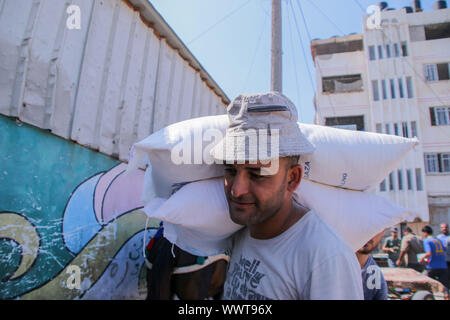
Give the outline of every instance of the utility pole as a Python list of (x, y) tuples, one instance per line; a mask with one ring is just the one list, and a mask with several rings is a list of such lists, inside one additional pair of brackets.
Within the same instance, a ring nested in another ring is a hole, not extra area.
[(282, 92), (282, 23), (281, 4), (281, 0), (272, 0), (272, 25), (271, 48), (271, 91)]

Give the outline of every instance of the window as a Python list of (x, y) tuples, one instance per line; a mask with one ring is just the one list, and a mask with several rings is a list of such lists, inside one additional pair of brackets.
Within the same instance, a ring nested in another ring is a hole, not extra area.
[(418, 191), (422, 191), (423, 189), (422, 181), (422, 177), (421, 168), (417, 168), (415, 169), (416, 179), (416, 188)]
[(356, 75), (345, 75), (341, 76), (323, 77), (322, 80), (322, 87), (324, 93), (336, 93), (341, 92), (358, 91), (362, 90), (363, 86), (362, 78), (360, 74)]
[(362, 39), (358, 40), (351, 40), (347, 41), (330, 43), (314, 45), (315, 56), (316, 55), (325, 55), (339, 53), (352, 52), (359, 51), (363, 51), (363, 43)]
[(450, 172), (450, 154), (441, 154), (440, 160), (440, 164), (441, 172), (445, 172), (446, 173)]
[(404, 57), (408, 56), (407, 44), (406, 42), (402, 42), (401, 45), (402, 52), (402, 56)]
[(439, 63), (437, 64), (429, 64), (424, 66), (424, 72), (425, 80), (430, 82), (433, 81), (448, 80), (450, 79), (449, 64), (450, 63)]
[(396, 43), (394, 45), (394, 53), (395, 57), (399, 57), (400, 56), (400, 52), (399, 45), (400, 44)]
[(391, 124), (387, 123), (385, 125), (385, 133), (387, 134), (391, 134), (390, 125)]
[(325, 125), (328, 126), (336, 127), (344, 129), (363, 131), (365, 130), (364, 127), (364, 116), (346, 116), (344, 117), (326, 117), (325, 120)]
[(380, 98), (379, 95), (378, 80), (372, 80), (373, 99), (373, 101), (379, 101)]
[(380, 123), (376, 123), (376, 132), (378, 133), (382, 133), (382, 124)]
[(437, 67), (435, 64), (431, 64), (429, 65), (425, 65), (424, 68), (424, 72), (426, 81), (436, 81), (438, 80), (437, 73)]
[(394, 99), (396, 98), (395, 87), (394, 79), (390, 79), (390, 86), (391, 94), (391, 98)]
[(449, 38), (450, 36), (450, 22), (445, 22), (447, 23), (441, 23), (437, 24), (427, 25), (424, 27), (425, 33), (425, 39), (427, 40), (431, 40)]
[(407, 93), (408, 98), (413, 98), (413, 91), (412, 78), (410, 77), (406, 77)]
[(417, 126), (417, 125), (416, 121), (411, 121), (411, 136), (414, 137), (418, 137)]
[(450, 173), (450, 153), (430, 153), (424, 155), (425, 159), (425, 169), (427, 174), (432, 173), (430, 174), (443, 173)]
[(368, 47), (369, 51), (369, 59), (372, 60), (376, 60), (376, 55), (375, 48), (374, 46), (370, 46)]
[(378, 45), (378, 57), (379, 59), (383, 59), (383, 49), (382, 45)]
[(402, 78), (398, 78), (399, 94), (400, 98), (404, 98), (403, 80)]
[(413, 188), (412, 173), (411, 169), (407, 169), (407, 186), (408, 190), (413, 190)]
[(392, 171), (389, 175), (389, 190), (391, 190), (391, 191), (395, 189), (394, 182), (394, 175)]
[(439, 171), (439, 165), (438, 158), (437, 154), (425, 154), (425, 165), (426, 173), (438, 173)]
[(386, 180), (383, 180), (380, 184), (380, 190), (381, 192), (385, 192), (386, 190)]
[(436, 65), (437, 67), (438, 79), (441, 80), (448, 80), (450, 79), (449, 74), (449, 63), (440, 63)]
[(402, 122), (402, 131), (403, 137), (404, 137), (408, 138), (409, 136), (408, 127), (407, 122)]
[(399, 136), (399, 131), (398, 124), (396, 123), (394, 123), (394, 134), (398, 136)]
[(386, 100), (387, 98), (387, 93), (386, 80), (383, 79), (381, 82), (382, 84), (382, 91), (383, 99)]
[(397, 170), (397, 176), (398, 186), (398, 190), (403, 190), (403, 171), (404, 170), (401, 169)]
[(391, 58), (391, 48), (389, 44), (386, 44), (386, 52), (387, 58)]
[(449, 123), (448, 114), (448, 108), (437, 108), (433, 109), (435, 110), (436, 121), (437, 125), (445, 125)]
[(431, 125), (434, 126), (445, 125), (449, 125), (450, 123), (450, 107), (431, 107), (430, 110)]

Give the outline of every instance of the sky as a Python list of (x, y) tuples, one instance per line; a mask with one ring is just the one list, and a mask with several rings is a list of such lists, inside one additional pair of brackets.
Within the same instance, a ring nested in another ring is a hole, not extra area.
[[(271, 0), (149, 0), (200, 63), (227, 95), (230, 100), (242, 93), (266, 92), (270, 90)], [(322, 39), (362, 32), (364, 9), (379, 2), (371, 0), (282, 0), (283, 58), (283, 93), (292, 100), (297, 107), (300, 121), (306, 123), (314, 123), (315, 112), (313, 103), (316, 77), (310, 49), (310, 39)], [(410, 0), (388, 0), (389, 7), (397, 9), (412, 5)], [(422, 9), (431, 11), (434, 0), (422, 0)], [(304, 24), (299, 5), (301, 5), (306, 23)]]

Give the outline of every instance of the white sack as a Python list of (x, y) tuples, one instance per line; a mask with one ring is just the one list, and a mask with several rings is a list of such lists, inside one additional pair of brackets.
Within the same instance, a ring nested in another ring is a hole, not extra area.
[[(166, 238), (188, 252), (199, 255), (213, 255), (226, 251), (229, 244), (229, 236), (243, 227), (236, 224), (231, 220), (223, 186), (223, 177), (209, 180), (191, 183), (183, 187), (159, 207), (150, 202), (143, 210), (150, 216), (164, 221)], [(308, 208), (312, 209), (349, 242), (352, 248), (356, 251), (375, 235), (384, 229), (392, 226), (406, 219), (412, 213), (405, 209), (379, 196), (370, 193), (341, 189), (303, 180), (294, 195), (299, 202)]]
[(327, 185), (363, 191), (371, 189), (383, 181), (389, 173), (396, 169), (409, 151), (418, 144), (417, 138), (407, 139), (399, 136), (341, 129), (331, 127), (306, 124), (300, 124), (301, 130), (310, 141), (317, 147), (313, 154), (306, 154), (299, 157), (304, 169), (304, 178)]
[[(376, 187), (392, 170), (396, 168), (409, 151), (418, 143), (418, 139), (408, 139), (397, 136), (339, 129), (322, 126), (305, 124), (299, 124), (300, 129), (316, 148), (315, 153), (301, 156), (301, 162), (304, 167), (305, 178), (320, 183), (357, 190), (366, 190)], [(146, 203), (155, 196), (167, 198), (172, 194), (172, 185), (179, 183), (223, 176), (223, 166), (214, 164), (209, 152), (224, 134), (229, 122), (227, 115), (220, 115), (191, 119), (170, 125), (156, 132), (133, 146), (127, 172), (144, 165), (149, 160), (152, 166), (147, 168), (143, 199)], [(171, 156), (173, 147), (177, 156), (175, 160), (190, 159), (192, 164), (175, 164)], [(203, 141), (199, 144), (194, 144), (193, 141)], [(188, 150), (185, 154), (179, 150), (183, 149)], [(210, 136), (204, 135), (205, 131), (211, 134)], [(207, 129), (217, 129), (212, 132)]]
[(356, 251), (364, 245), (370, 239), (384, 229), (391, 227), (405, 220), (409, 217), (416, 214), (398, 205), (393, 202), (372, 193), (342, 189), (321, 184), (305, 180), (302, 180), (297, 190), (295, 191), (294, 196), (301, 204), (315, 211), (345, 239), (349, 242), (352, 248)]
[(161, 204), (161, 198), (156, 198), (152, 200), (145, 206), (143, 210), (149, 217), (158, 219), (164, 221), (164, 236), (171, 242), (176, 244), (181, 248), (193, 254), (200, 255), (214, 255), (225, 252), (228, 247), (228, 239), (231, 235), (242, 227), (234, 223), (229, 216), (228, 211), (228, 205), (224, 191), (224, 179), (223, 177), (190, 183), (181, 188), (166, 201)]
[[(147, 201), (155, 196), (167, 198), (172, 194), (172, 185), (180, 183), (200, 180), (223, 176), (223, 167), (220, 165), (211, 165), (214, 161), (209, 152), (213, 146), (217, 144), (224, 135), (229, 122), (227, 115), (221, 115), (196, 118), (187, 120), (173, 124), (159, 130), (140, 142), (134, 144), (131, 152), (127, 172), (146, 165), (149, 159), (150, 165), (146, 171), (146, 176), (153, 180), (144, 187), (144, 193), (143, 200)], [(189, 150), (185, 155), (181, 151), (176, 153), (179, 157), (175, 158), (176, 162), (185, 157), (191, 164), (175, 164), (171, 156), (173, 148), (177, 151), (183, 148)], [(216, 137), (203, 134), (207, 131), (212, 134), (216, 134)], [(202, 141), (202, 144), (194, 144), (194, 141)], [(157, 188), (152, 189), (150, 185), (157, 186)]]

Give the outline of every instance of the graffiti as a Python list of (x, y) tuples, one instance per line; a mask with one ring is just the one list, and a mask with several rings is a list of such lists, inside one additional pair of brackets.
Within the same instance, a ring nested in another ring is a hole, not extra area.
[[(45, 131), (25, 125), (19, 127), (13, 120), (0, 116), (0, 130), (5, 133), (0, 138), (0, 244), (0, 299), (144, 299), (146, 294), (144, 261), (142, 256), (144, 231), (147, 217), (140, 209), (144, 206), (140, 198), (144, 172), (139, 171), (127, 176), (123, 175), (126, 165), (99, 153), (54, 136)], [(160, 221), (150, 220), (147, 236), (151, 236)]]

